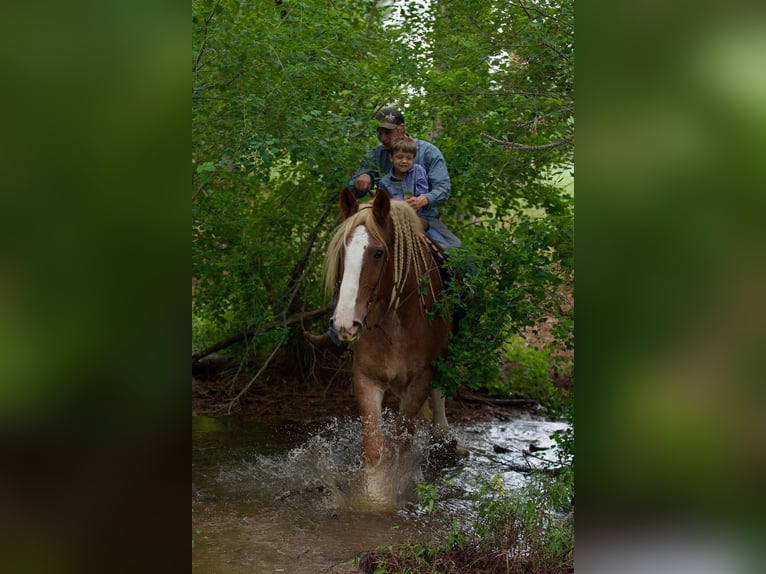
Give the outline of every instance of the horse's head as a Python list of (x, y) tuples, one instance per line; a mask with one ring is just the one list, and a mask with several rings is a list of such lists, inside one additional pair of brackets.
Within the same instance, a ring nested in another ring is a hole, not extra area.
[[(385, 286), (387, 265), (394, 237), (393, 224), (390, 217), (391, 201), (386, 191), (379, 191), (372, 203), (360, 207), (352, 191), (345, 188), (340, 197), (340, 206), (345, 219), (331, 244), (330, 269), (333, 285), (340, 281), (335, 312), (330, 322), (342, 341), (354, 341), (362, 335), (366, 325), (365, 320), (370, 306), (376, 299), (382, 288), (390, 290), (391, 285)], [(336, 266), (332, 274), (332, 260)]]

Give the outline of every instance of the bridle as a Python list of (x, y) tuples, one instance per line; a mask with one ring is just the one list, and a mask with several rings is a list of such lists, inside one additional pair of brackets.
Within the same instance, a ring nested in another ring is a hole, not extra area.
[[(366, 330), (379, 329), (389, 344), (392, 344), (392, 339), (383, 328), (382, 325), (388, 315), (385, 312), (378, 321), (371, 327), (367, 324), (367, 319), (370, 310), (374, 305), (377, 299), (384, 272), (385, 272), (388, 261), (388, 251), (384, 251), (384, 257), (377, 281), (371, 293), (366, 306), (363, 320), (363, 324)], [(395, 311), (421, 289), (421, 282), (419, 278), (417, 283), (404, 297), (399, 299), (394, 310)], [(397, 287), (395, 284), (394, 288), (396, 291)]]
[[(370, 310), (373, 308), (377, 301), (383, 277), (387, 267), (389, 258), (389, 250), (384, 250), (384, 258), (374, 287), (371, 292), (366, 305), (362, 322), (365, 330), (379, 329), (389, 344), (393, 344), (391, 338), (381, 326), (387, 317), (387, 313), (382, 314), (380, 319), (374, 325), (370, 326), (367, 321)], [(419, 291), (422, 286), (421, 278), (418, 278), (417, 284), (403, 297), (399, 299), (394, 310), (395, 311), (403, 304)], [(341, 261), (343, 265), (343, 272), (336, 282), (334, 289), (334, 299), (337, 301), (343, 274), (345, 271), (344, 257)], [(398, 287), (394, 285), (394, 291)]]
[[(382, 263), (377, 281), (371, 293), (366, 306), (363, 320), (363, 324), (366, 330), (370, 330), (371, 329), (367, 322), (367, 318), (370, 310), (374, 305), (376, 301), (384, 273), (386, 269), (388, 261), (388, 250), (384, 250), (384, 258)], [(371, 328), (379, 328), (389, 344), (393, 344), (390, 337), (381, 326), (381, 324), (386, 315), (381, 316), (383, 317)]]

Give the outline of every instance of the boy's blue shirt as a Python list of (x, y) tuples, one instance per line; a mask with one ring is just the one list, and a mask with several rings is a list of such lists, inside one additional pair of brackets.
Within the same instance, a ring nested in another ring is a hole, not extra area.
[[(421, 165), (415, 163), (405, 174), (403, 178), (398, 178), (394, 175), (392, 170), (382, 177), (380, 181), (380, 186), (388, 191), (392, 198), (400, 200), (404, 200), (407, 195), (411, 195), (415, 197), (422, 196), (428, 196), (428, 186), (429, 184), (425, 168)], [(438, 216), (438, 210), (430, 205), (419, 209), (417, 215), (430, 218)]]

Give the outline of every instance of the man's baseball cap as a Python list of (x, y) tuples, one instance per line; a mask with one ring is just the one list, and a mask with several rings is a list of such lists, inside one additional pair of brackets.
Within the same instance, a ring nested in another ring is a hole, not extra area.
[(375, 119), (379, 121), (379, 126), (388, 129), (395, 129), (400, 125), (404, 124), (404, 117), (400, 110), (392, 107), (383, 107), (375, 115)]

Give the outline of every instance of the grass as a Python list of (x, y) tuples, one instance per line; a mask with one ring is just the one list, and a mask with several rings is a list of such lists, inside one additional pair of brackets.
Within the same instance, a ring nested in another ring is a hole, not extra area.
[[(508, 492), (499, 476), (481, 480), (472, 498), (475, 519), (465, 524), (454, 522), (450, 530), (436, 539), (424, 539), (395, 546), (382, 547), (357, 557), (356, 564), (364, 574), (426, 574), (437, 573), (452, 574), (478, 572), (485, 574), (512, 574), (519, 573), (556, 574), (573, 572), (574, 534), (574, 446), (571, 432), (557, 434), (555, 438), (559, 446), (560, 459), (557, 463), (533, 475), (525, 488)], [(419, 490), (420, 504), (429, 512), (438, 512), (437, 496), (438, 488), (433, 485), (420, 485)]]

